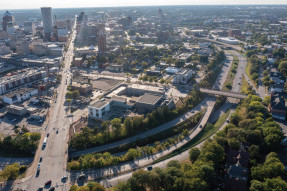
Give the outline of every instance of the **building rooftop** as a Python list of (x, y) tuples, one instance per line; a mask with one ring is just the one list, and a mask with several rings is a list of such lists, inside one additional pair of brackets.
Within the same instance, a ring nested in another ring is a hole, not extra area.
[(86, 88), (92, 85), (89, 84), (85, 84), (77, 82), (73, 82), (72, 85), (73, 87)]
[(6, 107), (9, 108), (16, 110), (22, 110), (26, 108), (14, 105), (10, 105)]
[(90, 106), (93, 107), (94, 107), (99, 109), (103, 107), (108, 104), (109, 104), (109, 102), (103, 101), (98, 101), (96, 102)]
[(148, 91), (154, 91), (163, 92), (164, 90), (162, 87), (152, 86), (137, 84), (133, 84), (129, 86), (129, 88), (138, 89), (142, 89)]
[(0, 79), (0, 85), (6, 85), (4, 84), (12, 81), (15, 81), (21, 79), (25, 77), (28, 77), (34, 75), (38, 73), (46, 73), (46, 71), (28, 70), (30, 71), (25, 71), (21, 73), (16, 74), (18, 75), (9, 76), (5, 76), (1, 78)]
[(3, 96), (10, 98), (15, 97), (13, 96), (20, 94), (18, 95), (23, 95), (31, 92), (35, 90), (36, 89), (30, 88), (22, 88), (18, 89), (14, 91), (8, 93)]
[(162, 95), (159, 95), (146, 93), (136, 102), (141, 103), (152, 104), (156, 104), (162, 97)]
[(76, 57), (75, 60), (80, 61), (84, 58), (81, 57)]
[(8, 16), (12, 16), (12, 15), (8, 10), (4, 13), (3, 17)]

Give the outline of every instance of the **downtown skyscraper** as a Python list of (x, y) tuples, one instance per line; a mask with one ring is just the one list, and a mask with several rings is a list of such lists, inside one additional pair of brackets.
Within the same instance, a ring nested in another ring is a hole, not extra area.
[(52, 8), (50, 7), (42, 7), (41, 10), (42, 17), (43, 21), (43, 25), (45, 36), (49, 38), (49, 37), (53, 30), (53, 25)]

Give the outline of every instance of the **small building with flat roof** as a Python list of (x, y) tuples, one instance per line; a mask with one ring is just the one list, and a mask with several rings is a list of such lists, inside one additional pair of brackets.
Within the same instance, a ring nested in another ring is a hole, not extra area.
[(22, 116), (26, 114), (27, 112), (26, 108), (24, 107), (22, 107), (14, 105), (10, 105), (8, 106), (7, 107), (7, 112), (15, 115)]
[(154, 110), (159, 103), (163, 97), (163, 96), (159, 94), (154, 94), (146, 93), (141, 97), (140, 97), (136, 103), (136, 108), (142, 111), (146, 111), (150, 112)]
[(88, 107), (89, 115), (90, 118), (99, 119), (101, 119), (104, 115), (110, 111), (110, 102), (106, 102), (103, 98), (103, 100), (98, 101), (93, 104), (92, 105)]
[(3, 96), (3, 102), (10, 104), (12, 104), (23, 101), (27, 99), (28, 99), (34, 95), (38, 93), (38, 91), (37, 89), (29, 88), (21, 88), (14, 91), (8, 93)]
[(87, 94), (91, 93), (93, 88), (92, 89), (92, 85), (88, 84), (79, 83), (77, 82), (73, 82), (72, 85), (72, 90), (78, 90), (80, 94)]

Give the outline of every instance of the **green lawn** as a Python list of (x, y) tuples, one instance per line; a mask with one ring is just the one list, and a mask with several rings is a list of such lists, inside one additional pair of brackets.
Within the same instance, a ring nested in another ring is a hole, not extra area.
[(183, 146), (177, 149), (168, 155), (165, 156), (154, 161), (153, 164), (164, 160), (170, 158), (183, 152), (195, 146), (203, 141), (207, 139), (217, 132), (224, 123), (228, 117), (230, 112), (230, 110), (228, 110), (228, 112), (220, 116), (220, 117), (214, 125), (215, 126), (205, 126), (201, 132), (195, 137), (193, 139)]
[[(230, 69), (228, 73), (228, 75), (225, 82), (224, 81), (223, 91), (231, 91), (233, 85), (233, 81), (237, 72), (237, 68), (238, 68), (239, 61), (238, 57), (233, 54), (233, 61)], [(230, 53), (232, 54), (231, 51)]]

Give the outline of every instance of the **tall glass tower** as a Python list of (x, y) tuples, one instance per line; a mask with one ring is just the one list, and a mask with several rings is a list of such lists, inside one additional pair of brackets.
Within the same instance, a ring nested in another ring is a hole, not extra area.
[(50, 7), (43, 7), (42, 6), (41, 11), (43, 22), (43, 26), (45, 35), (49, 35), (49, 37), (51, 32), (52, 34), (53, 29), (53, 23), (52, 12), (52, 8)]

